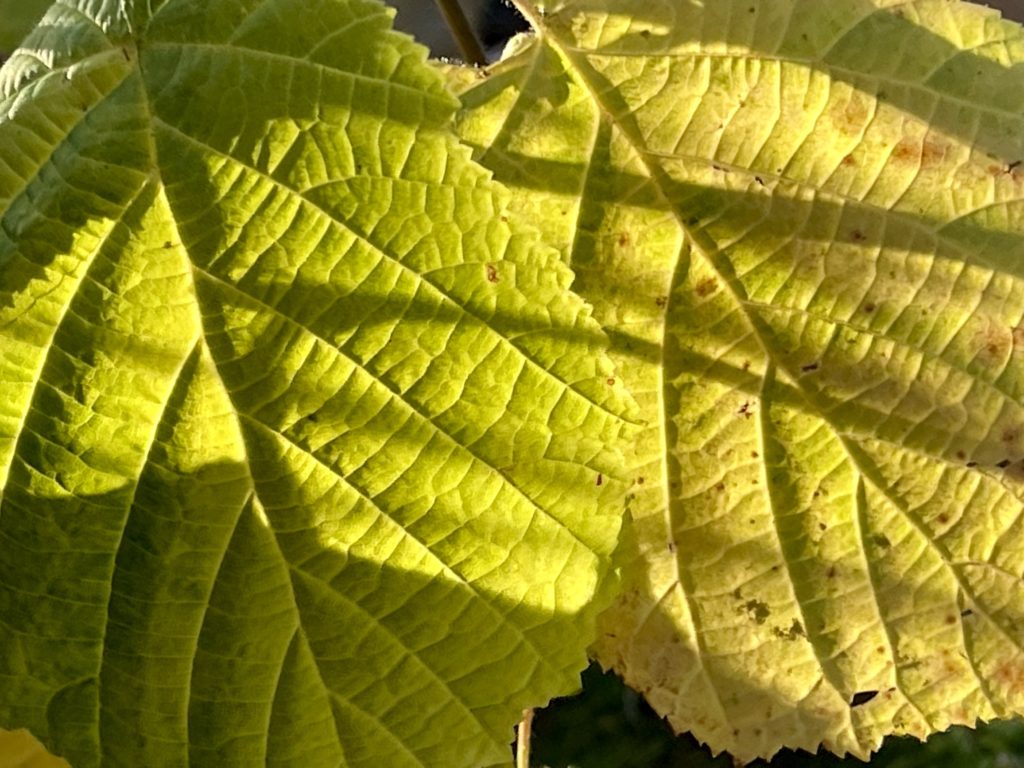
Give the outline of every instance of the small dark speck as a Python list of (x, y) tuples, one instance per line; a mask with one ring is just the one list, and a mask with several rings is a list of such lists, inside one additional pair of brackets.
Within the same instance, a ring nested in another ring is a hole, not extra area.
[(122, 52), (123, 56), (126, 61), (131, 61), (131, 58), (127, 48), (121, 47)]
[(999, 468), (1004, 469), (1009, 466), (1011, 462), (1007, 459), (1004, 459), (995, 465)]
[(163, 248), (165, 249), (169, 249), (173, 247), (171, 242), (170, 241), (166, 241), (165, 243), (164, 241)]
[(872, 691), (863, 691), (855, 693), (852, 698), (850, 706), (853, 707), (857, 707), (866, 704), (875, 698), (878, 694), (877, 689)]
[(306, 417), (307, 421), (313, 423), (317, 423), (320, 419), (320, 415), (317, 413), (311, 413)]
[(494, 265), (490, 264), (486, 264), (486, 270), (487, 280), (492, 283), (498, 283), (500, 279), (497, 269)]
[(826, 531), (827, 529), (827, 525), (822, 522), (818, 524), (818, 526), (821, 531)]
[(967, 462), (965, 466), (969, 468), (973, 468), (977, 466), (977, 462), (975, 461), (969, 461), (971, 462)]
[(864, 312), (869, 313), (873, 312), (876, 308), (876, 306), (873, 302), (869, 302), (864, 305), (863, 310)]
[(807, 365), (802, 366), (801, 369), (804, 372), (810, 372), (818, 370), (820, 364), (816, 363), (812, 363)]
[(676, 551), (676, 546), (675, 542), (668, 542), (667, 545), (667, 551), (674, 554)]
[(756, 451), (751, 451), (751, 458), (755, 458), (753, 459), (759, 458), (759, 453)]
[(764, 180), (759, 176), (755, 176), (754, 179), (760, 186), (764, 186), (765, 184)]
[(636, 484), (639, 485), (643, 485), (645, 482), (645, 478), (641, 476), (636, 478)]
[(655, 301), (657, 307), (663, 308), (667, 305), (668, 301), (668, 296), (658, 296)]
[(598, 486), (602, 486), (603, 484), (603, 475), (599, 473), (597, 476), (595, 485)]
[(1007, 171), (1008, 173), (1013, 171), (1024, 163), (1024, 160), (1017, 160), (1012, 162), (1007, 165)]
[(649, 38), (651, 35), (651, 31), (646, 29), (640, 32), (641, 37), (645, 38)]
[(961, 450), (957, 450), (956, 455), (957, 459), (962, 460), (966, 459), (966, 454)]
[(969, 609), (964, 609), (960, 614), (961, 618), (967, 618), (973, 615), (973, 610), (968, 608)]

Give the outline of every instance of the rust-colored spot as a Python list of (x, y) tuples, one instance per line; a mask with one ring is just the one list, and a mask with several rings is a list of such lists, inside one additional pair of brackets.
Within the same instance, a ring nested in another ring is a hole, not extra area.
[(749, 360), (745, 360), (742, 365), (742, 370), (744, 371), (748, 371), (751, 367), (751, 363)]
[(1004, 444), (1011, 445), (1015, 443), (1018, 439), (1020, 434), (1020, 428), (1009, 428), (1004, 430), (1002, 434), (1001, 439)]
[(755, 458), (759, 458), (759, 453), (756, 451), (751, 451), (751, 457), (757, 459)]
[(702, 298), (706, 297), (717, 291), (717, 281), (713, 278), (709, 277), (698, 282), (695, 288), (695, 291), (698, 296)]
[(832, 579), (837, 576), (837, 570), (834, 565), (829, 568), (827, 574), (828, 578)]
[(620, 247), (623, 247), (629, 244), (630, 238), (628, 233), (623, 232), (619, 234), (617, 238), (617, 242)]
[(173, 247), (171, 242), (170, 241), (166, 241), (165, 243), (164, 241), (163, 248), (165, 249), (169, 249)]
[(606, 382), (608, 386), (613, 386), (616, 384), (616, 380), (614, 377), (610, 377), (606, 379)]
[(859, 229), (856, 229), (851, 232), (851, 239), (855, 242), (863, 242), (867, 239), (867, 235)]
[(966, 459), (966, 454), (961, 450), (957, 450), (956, 455), (957, 459), (962, 460)]
[(876, 305), (872, 302), (867, 302), (863, 307), (863, 311), (866, 313), (871, 313), (875, 311)]
[(997, 668), (993, 674), (993, 678), (1001, 687), (1008, 688), (1015, 692), (1020, 692), (1024, 687), (1024, 669), (1018, 661), (1011, 660), (1005, 662)]
[(715, 489), (720, 492), (724, 492), (726, 487), (724, 482), (720, 482), (716, 484)]
[(500, 279), (499, 274), (496, 267), (492, 264), (486, 264), (486, 274), (488, 282), (497, 283), (501, 280)]
[(969, 461), (964, 465), (968, 468), (972, 468), (977, 467), (977, 462), (975, 461)]
[(663, 309), (667, 305), (668, 301), (668, 296), (658, 296), (655, 300), (656, 306)]
[(818, 526), (821, 531), (826, 531), (827, 529), (827, 525), (823, 522), (819, 522)]
[(844, 156), (842, 160), (842, 165), (847, 166), (852, 166), (858, 164), (852, 153), (851, 153)]
[(949, 520), (949, 516), (945, 513), (942, 513), (937, 516), (936, 520), (940, 525), (944, 525), (948, 524)]
[(854, 91), (846, 103), (835, 103), (830, 110), (832, 119), (837, 128), (847, 134), (857, 134), (861, 132), (868, 120), (869, 112), (867, 98)]
[(957, 620), (955, 616), (953, 615), (947, 615), (945, 618), (945, 622), (947, 625), (951, 625), (955, 624)]
[(941, 162), (945, 155), (945, 146), (939, 143), (926, 140), (921, 143), (909, 137), (905, 137), (894, 148), (891, 156), (894, 160), (902, 162), (918, 162), (923, 169), (933, 167)]
[(884, 646), (877, 646), (875, 650), (876, 653), (881, 655), (885, 654), (886, 650)]
[(645, 482), (645, 478), (641, 476), (636, 478), (636, 484), (639, 485), (643, 485)]
[(811, 372), (815, 371), (819, 369), (819, 363), (815, 362), (815, 363), (808, 364), (801, 367), (801, 371), (806, 372)]
[(599, 473), (596, 478), (595, 486), (602, 486), (603, 484), (603, 479), (604, 481), (603, 475)]
[(1004, 459), (999, 462), (995, 465), (1000, 469), (1004, 469), (1010, 465), (1011, 463), (1009, 459)]

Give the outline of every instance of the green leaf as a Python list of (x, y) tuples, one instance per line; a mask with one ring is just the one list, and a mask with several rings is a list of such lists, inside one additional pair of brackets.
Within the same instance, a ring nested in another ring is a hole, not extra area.
[(620, 435), (628, 399), (611, 374), (603, 337), (556, 254), (504, 213), (508, 197), (450, 133), (454, 101), (418, 46), (391, 31), (390, 13), (369, 0), (180, 0), (58, 2), (0, 72), (0, 656), (0, 725), (28, 729), (75, 766), (474, 766), (508, 762), (512, 727), (523, 709), (578, 686), (622, 512)]
[(650, 425), (637, 445), (626, 550), (627, 590), (604, 619), (595, 652), (675, 725), (742, 760), (771, 755), (784, 745), (867, 755), (887, 733), (924, 734), (1024, 710), (1024, 229), (1024, 32), (989, 10), (951, 0), (650, 0), (524, 0), (520, 6), (540, 31), (481, 79), (453, 70), (449, 79), (465, 90), (459, 131), (498, 178), (515, 189), (517, 210), (532, 217), (577, 273), (576, 283), (615, 342), (615, 356)]

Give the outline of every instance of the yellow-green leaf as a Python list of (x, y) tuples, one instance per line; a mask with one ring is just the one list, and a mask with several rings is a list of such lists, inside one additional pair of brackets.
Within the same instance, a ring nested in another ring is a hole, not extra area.
[(1024, 32), (991, 10), (951, 0), (553, 0), (518, 3), (537, 28), (537, 39), (516, 41), (508, 58), (482, 78), (455, 69), (449, 79), (464, 90), (460, 132), (565, 258), (616, 346), (616, 360), (650, 424), (636, 448), (625, 555), (627, 589), (604, 620), (595, 655), (639, 690), (674, 726), (742, 759), (771, 755), (783, 745), (866, 755), (889, 733), (924, 734), (1024, 710), (1024, 55)]
[(553, 252), (506, 215), (507, 195), (456, 140), (449, 123), (457, 103), (412, 40), (392, 32), (389, 12), (371, 0), (60, 0), (0, 73), (0, 727), (27, 728), (77, 768), (96, 766), (479, 766), (507, 762), (512, 729), (522, 710), (577, 687), (622, 514), (619, 439), (628, 398), (612, 376), (602, 333), (570, 286), (572, 275)]

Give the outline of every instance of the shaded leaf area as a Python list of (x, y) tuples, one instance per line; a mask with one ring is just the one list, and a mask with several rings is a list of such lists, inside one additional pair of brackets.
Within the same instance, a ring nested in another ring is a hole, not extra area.
[(954, 724), (1011, 715), (1024, 707), (1024, 594), (1021, 565), (1024, 560), (1024, 226), (1024, 33), (989, 9), (958, 2), (752, 0), (628, 2), (624, 0), (520, 2), (540, 32), (485, 75), (453, 69), (450, 80), (464, 91), (459, 129), (483, 163), (516, 192), (515, 203), (558, 246), (613, 341), (620, 374), (640, 401), (648, 426), (636, 443), (621, 599), (604, 617), (595, 653), (682, 730), (748, 761), (787, 746), (867, 755), (888, 733), (926, 735)]
[[(613, 673), (603, 673), (595, 663), (583, 675), (583, 691), (576, 696), (556, 700), (535, 715), (531, 764), (537, 768), (734, 768), (733, 759), (726, 754), (715, 757), (689, 735), (675, 736), (667, 724)], [(912, 737), (892, 737), (870, 758), (872, 768), (932, 768), (939, 765), (979, 768), (1019, 768), (1024, 765), (1024, 722), (1017, 720), (979, 724), (976, 730), (957, 725), (947, 732), (934, 734), (923, 743)], [(854, 757), (840, 758), (826, 752), (814, 755), (801, 751), (783, 750), (769, 761), (759, 760), (749, 764), (754, 768), (862, 768), (866, 763)]]
[(391, 31), (390, 15), (378, 2), (321, 0), (62, 0), (0, 70), (0, 625), (0, 726), (27, 729), (75, 766), (480, 766), (507, 762), (509, 737), (522, 709), (575, 686), (606, 590), (604, 579), (621, 522), (621, 444), (630, 399), (613, 377), (600, 329), (571, 289), (571, 272), (506, 210), (507, 196), (449, 131), (455, 102), (417, 44)]

